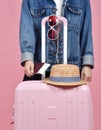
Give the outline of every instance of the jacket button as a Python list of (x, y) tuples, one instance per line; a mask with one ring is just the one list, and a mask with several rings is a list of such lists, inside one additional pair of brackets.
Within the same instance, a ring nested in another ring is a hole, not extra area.
[(55, 13), (56, 13), (56, 9), (53, 9), (52, 12)]
[(53, 51), (53, 55), (56, 55), (56, 51)]

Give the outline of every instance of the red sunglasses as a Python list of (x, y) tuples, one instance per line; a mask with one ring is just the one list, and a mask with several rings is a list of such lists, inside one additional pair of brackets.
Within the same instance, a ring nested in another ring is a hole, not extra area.
[(58, 36), (58, 34), (59, 32), (53, 28), (59, 23), (59, 19), (56, 17), (58, 16), (52, 15), (50, 17), (49, 15), (48, 21), (48, 25), (50, 28), (47, 33), (48, 38), (51, 40), (57, 40)]

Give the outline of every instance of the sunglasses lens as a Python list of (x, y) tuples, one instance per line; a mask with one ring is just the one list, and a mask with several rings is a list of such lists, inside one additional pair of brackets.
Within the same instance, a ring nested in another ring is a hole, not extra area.
[(57, 39), (57, 32), (54, 30), (52, 29), (48, 31), (48, 35), (49, 39), (53, 40)]
[(56, 25), (57, 21), (57, 17), (55, 16), (50, 16), (48, 20), (50, 26), (52, 26)]

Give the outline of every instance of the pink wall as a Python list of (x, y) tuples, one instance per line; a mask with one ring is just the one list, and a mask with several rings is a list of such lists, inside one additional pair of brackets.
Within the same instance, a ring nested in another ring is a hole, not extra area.
[(22, 79), (22, 68), (21, 68), (19, 63), (20, 59), (19, 46), (18, 47), (19, 40), (18, 42), (19, 22), (19, 16), (20, 6), (21, 0), (1, 0), (0, 3), (0, 130), (13, 130), (13, 125), (10, 125), (12, 112), (12, 107), (14, 100), (14, 90), (19, 81)]
[[(22, 80), (23, 74), (23, 70), (19, 63), (20, 59), (20, 54), (19, 47), (18, 42), (19, 44), (19, 23), (20, 9), (21, 1), (19, 0), (2, 0), (0, 3), (0, 46), (1, 44), (0, 51), (0, 130), (13, 130), (13, 125), (10, 125), (11, 119), (12, 107), (14, 100), (14, 91), (17, 84)], [(101, 38), (100, 34), (101, 35), (100, 27), (101, 22), (100, 13), (100, 9), (101, 1), (99, 0), (91, 0), (92, 7), (93, 25), (93, 37), (94, 41), (95, 61), (95, 68), (93, 71), (93, 80), (91, 84), (90, 84), (93, 96), (94, 110), (95, 130), (101, 130), (101, 105), (100, 100), (101, 96), (100, 91), (101, 93), (101, 86), (100, 88), (101, 82), (100, 83), (101, 73), (101, 69), (100, 71), (101, 64), (101, 60), (99, 55), (101, 55), (100, 53), (101, 43), (100, 44)]]
[(101, 6), (101, 0), (91, 0), (92, 9), (92, 13), (93, 27), (93, 38), (94, 44), (95, 60), (95, 68), (93, 72), (93, 80), (91, 84), (91, 88), (93, 96), (94, 108), (94, 115), (95, 119), (94, 117), (95, 125), (95, 130), (101, 130), (101, 86), (100, 88), (101, 82), (101, 57), (100, 59), (101, 55), (101, 42), (100, 44), (101, 38), (101, 17), (99, 16), (101, 16), (100, 12), (101, 8), (100, 4)]

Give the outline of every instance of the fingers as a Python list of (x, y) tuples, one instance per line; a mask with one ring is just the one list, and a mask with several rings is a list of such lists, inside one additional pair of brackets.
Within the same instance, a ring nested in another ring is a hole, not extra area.
[(81, 75), (81, 80), (84, 80), (85, 78), (85, 76), (82, 70)]
[(88, 75), (84, 73), (81, 75), (81, 79), (88, 82), (91, 82), (92, 77), (90, 76), (92, 75)]
[(86, 67), (83, 67), (81, 74), (81, 79), (88, 82), (91, 82), (92, 78), (92, 75), (91, 68), (84, 66)]
[(26, 61), (25, 64), (24, 69), (24, 73), (29, 77), (31, 77), (34, 73), (34, 65), (33, 61)]

